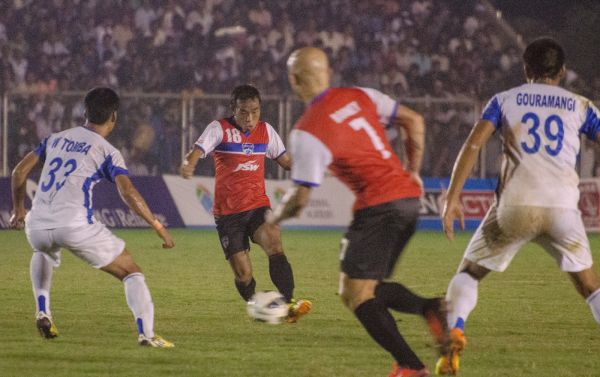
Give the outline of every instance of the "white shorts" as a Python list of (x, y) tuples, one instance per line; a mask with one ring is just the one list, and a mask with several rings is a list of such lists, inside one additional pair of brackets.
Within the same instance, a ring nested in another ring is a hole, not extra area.
[[(501, 272), (506, 269), (515, 255), (527, 242), (532, 241), (543, 247), (557, 262), (561, 270), (567, 272), (577, 272), (590, 268), (593, 263), (587, 236), (579, 211), (575, 209), (541, 207), (527, 206), (502, 206), (498, 207), (495, 203), (489, 210), (485, 217), (473, 236), (464, 254), (464, 258), (490, 270)], [(459, 270), (464, 266), (460, 265)]]
[(53, 261), (56, 268), (60, 265), (60, 253), (61, 247), (69, 250), (75, 255), (95, 268), (101, 268), (111, 263), (122, 253), (125, 248), (125, 242), (116, 236), (101, 223), (94, 223), (94, 224), (72, 227), (64, 227), (52, 229), (29, 229), (26, 227), (25, 232), (28, 240), (34, 251), (43, 253)]

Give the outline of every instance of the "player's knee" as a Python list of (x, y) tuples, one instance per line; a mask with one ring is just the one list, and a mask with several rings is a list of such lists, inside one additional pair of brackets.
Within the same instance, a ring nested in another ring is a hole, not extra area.
[(590, 295), (599, 289), (600, 289), (600, 282), (599, 280), (596, 276), (595, 278), (583, 281), (578, 289), (581, 295), (585, 298), (589, 297)]
[(341, 300), (346, 307), (352, 311), (354, 311), (363, 303), (375, 297), (373, 292), (366, 290), (353, 290), (343, 289), (340, 295)]
[(253, 277), (251, 268), (244, 267), (244, 268), (237, 269), (235, 272), (235, 277), (237, 281), (244, 283), (250, 283)]
[(490, 270), (475, 263), (468, 261), (464, 266), (464, 268), (460, 271), (466, 273), (472, 277), (473, 278), (479, 281), (483, 279), (490, 271)]
[(276, 240), (275, 240), (268, 242), (264, 247), (265, 252), (269, 255), (273, 255), (281, 253), (283, 253), (283, 250), (281, 242)]

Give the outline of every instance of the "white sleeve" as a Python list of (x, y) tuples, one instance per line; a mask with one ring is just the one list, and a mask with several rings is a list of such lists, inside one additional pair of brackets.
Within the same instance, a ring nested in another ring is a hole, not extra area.
[(217, 121), (212, 121), (206, 128), (197, 140), (194, 145), (199, 148), (203, 151), (205, 157), (215, 149), (217, 145), (221, 143), (223, 139), (223, 132), (220, 123)]
[(266, 123), (269, 140), (267, 147), (266, 153), (266, 157), (275, 160), (284, 154), (286, 151), (284, 144), (280, 137), (273, 127), (268, 123)]
[(290, 149), (292, 162), (291, 177), (295, 183), (313, 186), (319, 186), (322, 182), (326, 170), (332, 161), (332, 156), (331, 152), (321, 141), (311, 134), (305, 131), (299, 130), (293, 130), (290, 135)]
[(395, 119), (397, 110), (400, 103), (389, 96), (375, 89), (369, 88), (359, 87), (358, 89), (362, 90), (366, 94), (367, 94), (376, 107), (380, 122), (387, 128), (391, 127)]

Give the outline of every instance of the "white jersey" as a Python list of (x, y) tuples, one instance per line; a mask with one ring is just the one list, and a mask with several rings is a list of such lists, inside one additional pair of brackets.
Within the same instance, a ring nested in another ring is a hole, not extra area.
[(570, 92), (558, 86), (543, 84), (525, 84), (493, 96), (485, 108), (481, 118), (492, 122), (503, 138), (503, 157), (501, 173), (497, 192), (500, 205), (524, 205), (546, 207), (577, 208), (579, 197), (578, 183), (579, 179), (575, 168), (580, 146), (580, 133), (594, 141), (600, 129), (600, 112), (588, 99)]
[(26, 218), (26, 224), (29, 229), (49, 229), (95, 223), (92, 210), (92, 190), (96, 183), (105, 178), (114, 183), (115, 177), (120, 174), (128, 174), (123, 158), (120, 152), (101, 136), (88, 128), (82, 127), (76, 127), (51, 135), (42, 141), (35, 151), (44, 164), (31, 209)]

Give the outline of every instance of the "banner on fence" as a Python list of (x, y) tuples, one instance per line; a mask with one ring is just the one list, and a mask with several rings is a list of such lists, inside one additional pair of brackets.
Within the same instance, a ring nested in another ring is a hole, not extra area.
[[(133, 228), (148, 227), (146, 221), (129, 208), (121, 199), (115, 185), (106, 181), (102, 181), (93, 188), (93, 212), (96, 219), (112, 228)], [(165, 184), (162, 177), (131, 177), (132, 181), (147, 202), (150, 209), (161, 222), (170, 227), (181, 227), (185, 225)], [(10, 178), (0, 178), (0, 225), (0, 229), (7, 229), (9, 225), (10, 212), (12, 208), (12, 200), (10, 190)], [(31, 208), (30, 201), (34, 197), (37, 184), (33, 179), (27, 179), (27, 208)]]
[[(287, 220), (284, 226), (291, 227), (312, 228), (343, 227), (348, 225), (352, 217), (351, 209), (354, 199), (354, 195), (338, 181), (332, 178), (326, 178), (322, 185), (313, 190), (309, 204), (304, 210), (299, 218)], [(164, 179), (186, 226), (199, 227), (215, 227), (212, 211), (214, 196), (214, 177), (194, 177), (190, 179), (186, 179), (173, 175), (165, 175)], [(293, 184), (288, 180), (266, 180), (265, 190), (270, 199), (272, 208), (276, 207), (288, 188)]]
[[(170, 227), (198, 227), (211, 228), (215, 227), (212, 211), (214, 196), (214, 177), (197, 177), (187, 180), (175, 175), (166, 175), (162, 177), (130, 177), (158, 219)], [(313, 190), (309, 204), (300, 217), (286, 221), (284, 226), (290, 228), (344, 228), (348, 226), (352, 217), (351, 208), (355, 197), (346, 187), (333, 177), (326, 177), (322, 185)], [(114, 184), (102, 181), (94, 189), (93, 202), (94, 216), (109, 227), (118, 228), (128, 228), (147, 227), (145, 221), (126, 206), (122, 201)], [(461, 195), (461, 202), (465, 210), (465, 222), (467, 230), (473, 230), (477, 227), (494, 200), (496, 180), (490, 179), (469, 179)], [(422, 199), (422, 204), (419, 228), (429, 230), (441, 230), (442, 226), (440, 217), (443, 210), (443, 196), (448, 185), (448, 179), (424, 179), (425, 193)], [(586, 230), (596, 232), (600, 230), (600, 179), (582, 179), (580, 183), (581, 196), (579, 206)], [(12, 204), (9, 177), (1, 177), (0, 185), (0, 229), (8, 229)], [(266, 180), (266, 192), (270, 198), (272, 207), (276, 206), (292, 183), (286, 180)], [(27, 209), (38, 185), (34, 180), (29, 179), (27, 183)]]

